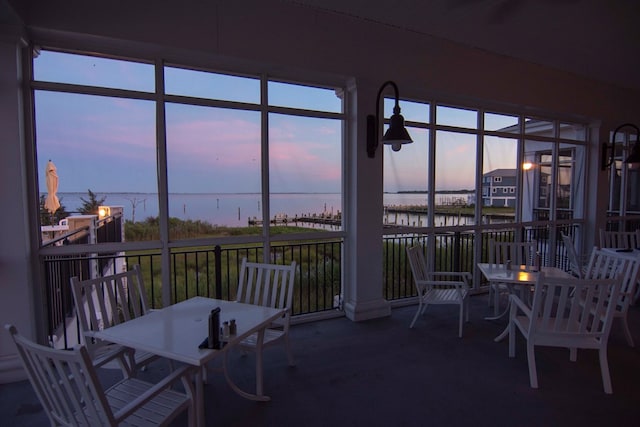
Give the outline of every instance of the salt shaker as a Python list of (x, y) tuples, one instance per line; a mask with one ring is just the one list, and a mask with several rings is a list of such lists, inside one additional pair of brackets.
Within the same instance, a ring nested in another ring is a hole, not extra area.
[(223, 336), (226, 340), (229, 337), (230, 333), (230, 326), (228, 321), (224, 321), (223, 324)]

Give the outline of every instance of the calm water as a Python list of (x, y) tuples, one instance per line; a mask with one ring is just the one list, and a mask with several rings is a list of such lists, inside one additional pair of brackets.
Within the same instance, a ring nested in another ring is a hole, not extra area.
[[(247, 226), (249, 218), (262, 218), (261, 194), (169, 194), (169, 216), (182, 219), (201, 220), (215, 225), (235, 227)], [(286, 215), (290, 217), (310, 216), (325, 213), (336, 214), (342, 211), (340, 194), (274, 194), (271, 198), (271, 217), (278, 215)], [(106, 197), (103, 205), (123, 207), (125, 219), (141, 221), (149, 217), (158, 217), (158, 194), (126, 193), (97, 193), (98, 198)], [(427, 194), (384, 194), (384, 206), (399, 205), (426, 205)], [(82, 199), (88, 199), (87, 193), (59, 193), (58, 196), (68, 212), (77, 212), (82, 204)], [(388, 222), (395, 222), (399, 224), (425, 225), (419, 222), (427, 220), (416, 216), (389, 214), (383, 221)], [(449, 203), (460, 198), (467, 200), (467, 194), (436, 194), (437, 203)], [(447, 220), (447, 225), (464, 224), (465, 218), (446, 218), (437, 219), (438, 225)]]

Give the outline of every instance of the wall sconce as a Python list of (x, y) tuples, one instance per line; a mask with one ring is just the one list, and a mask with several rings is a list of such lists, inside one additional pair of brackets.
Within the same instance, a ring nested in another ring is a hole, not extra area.
[(602, 148), (602, 159), (601, 170), (605, 170), (615, 162), (615, 146), (616, 136), (619, 130), (625, 127), (631, 127), (635, 129), (636, 135), (636, 141), (632, 147), (629, 156), (624, 161), (624, 163), (628, 164), (629, 168), (634, 169), (640, 166), (640, 129), (635, 125), (628, 122), (617, 127), (614, 131), (611, 144), (603, 143)]
[(375, 115), (367, 115), (367, 151), (368, 157), (375, 158), (375, 152), (378, 146), (379, 113), (380, 107), (380, 99), (384, 88), (388, 85), (392, 85), (395, 92), (395, 104), (391, 118), (389, 127), (382, 138), (383, 144), (388, 144), (392, 146), (393, 151), (399, 151), (403, 144), (407, 144), (413, 142), (408, 132), (404, 126), (404, 117), (400, 114), (399, 99), (399, 93), (397, 85), (392, 81), (386, 81), (380, 88), (377, 95)]

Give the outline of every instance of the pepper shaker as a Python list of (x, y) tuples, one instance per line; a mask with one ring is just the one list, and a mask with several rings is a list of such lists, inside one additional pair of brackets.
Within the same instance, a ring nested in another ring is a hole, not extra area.
[(231, 319), (230, 322), (229, 327), (229, 331), (230, 335), (236, 335), (237, 333), (237, 325), (235, 319)]

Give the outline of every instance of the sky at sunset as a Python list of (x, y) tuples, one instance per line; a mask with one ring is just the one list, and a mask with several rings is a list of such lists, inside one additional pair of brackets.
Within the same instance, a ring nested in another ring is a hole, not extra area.
[[(157, 192), (155, 103), (151, 100), (128, 99), (37, 90), (35, 97), (37, 150), (41, 193), (46, 191), (44, 172), (47, 160), (52, 160), (57, 167), (60, 180), (59, 192), (132, 192), (153, 193)], [(177, 193), (260, 193), (260, 112), (256, 111), (167, 103), (166, 117), (169, 191)], [(272, 113), (269, 117), (270, 180), (272, 192), (316, 192), (339, 193), (341, 189), (341, 125), (338, 120), (303, 117)], [(45, 52), (35, 59), (34, 74), (37, 80), (110, 87), (153, 93), (153, 65)], [(200, 96), (259, 105), (259, 80), (166, 68), (166, 93), (190, 96)], [(376, 154), (384, 153), (385, 191), (421, 190), (427, 187), (428, 130), (409, 128), (414, 142), (395, 152), (383, 145)], [(451, 190), (473, 187), (476, 159), (476, 138), (472, 135), (442, 132), (437, 135), (436, 156), (436, 188)], [(340, 112), (342, 102), (333, 91), (269, 82), (270, 105), (317, 109), (330, 112)], [(458, 125), (475, 121), (476, 112), (438, 107), (439, 122)], [(425, 104), (400, 101), (405, 120), (428, 121), (429, 106)], [(492, 168), (515, 167), (515, 143), (498, 145), (504, 162), (494, 161)], [(385, 116), (389, 115), (393, 103), (385, 102)]]

